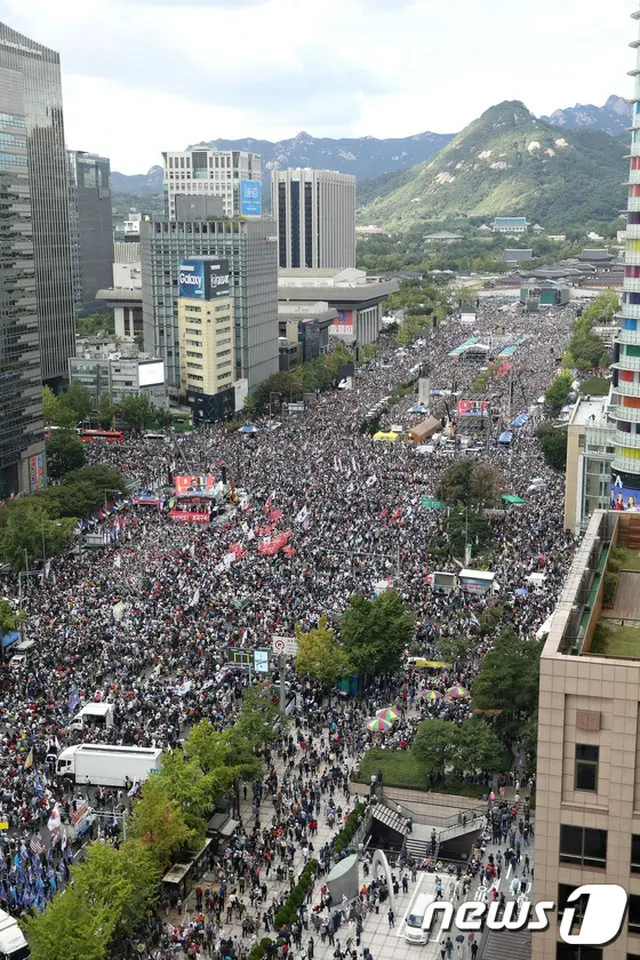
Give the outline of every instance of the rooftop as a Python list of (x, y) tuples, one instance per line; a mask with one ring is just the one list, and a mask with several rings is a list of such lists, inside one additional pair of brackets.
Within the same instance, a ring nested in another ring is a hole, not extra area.
[(585, 426), (589, 424), (595, 424), (601, 421), (606, 421), (605, 411), (607, 404), (607, 397), (599, 397), (599, 398), (588, 400), (580, 398), (574, 406), (568, 426)]

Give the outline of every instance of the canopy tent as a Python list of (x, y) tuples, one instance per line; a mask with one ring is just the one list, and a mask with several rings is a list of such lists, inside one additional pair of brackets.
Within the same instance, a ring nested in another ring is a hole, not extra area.
[(527, 413), (520, 413), (511, 423), (511, 429), (519, 429), (527, 422), (529, 418)]
[(417, 443), (422, 443), (427, 439), (431, 437), (437, 432), (441, 430), (441, 422), (434, 417), (429, 417), (410, 429), (409, 435), (412, 440)]
[(251, 434), (259, 433), (260, 429), (254, 425), (246, 425), (241, 427), (239, 431), (240, 433)]
[(373, 435), (373, 439), (378, 441), (383, 440), (393, 442), (398, 440), (398, 434), (392, 431), (379, 431)]
[(408, 412), (414, 414), (427, 414), (428, 412), (427, 408), (420, 404), (419, 404), (410, 408)]
[(498, 439), (498, 443), (505, 445), (510, 444), (512, 440), (512, 433), (509, 431), (505, 431), (500, 434)]
[(525, 503), (524, 499), (516, 495), (502, 494), (500, 498), (508, 504), (517, 505)]

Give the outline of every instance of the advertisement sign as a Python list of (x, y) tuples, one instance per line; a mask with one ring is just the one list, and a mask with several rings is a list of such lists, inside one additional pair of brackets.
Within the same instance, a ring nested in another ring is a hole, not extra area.
[(214, 496), (214, 491), (216, 482), (214, 477), (210, 475), (201, 475), (197, 476), (185, 475), (175, 475), (174, 480), (176, 494), (180, 497), (207, 496)]
[(343, 336), (353, 336), (353, 311), (347, 310), (338, 310), (338, 316), (333, 319), (329, 331), (330, 335)]
[(628, 488), (624, 487), (616, 482), (610, 486), (610, 509), (617, 511), (632, 512), (640, 512), (640, 490)]
[(141, 362), (138, 366), (139, 387), (144, 387), (164, 384), (165, 380), (164, 367), (164, 361)]
[(222, 297), (228, 297), (230, 289), (230, 273), (228, 260), (209, 260), (205, 262), (205, 298), (211, 300)]
[(205, 299), (205, 265), (203, 260), (181, 260), (179, 267), (179, 297), (188, 298)]
[(44, 488), (44, 463), (43, 454), (39, 453), (29, 458), (30, 484), (30, 488), (31, 492)]
[(486, 416), (488, 403), (486, 401), (468, 400), (460, 400), (457, 405), (457, 412), (458, 416)]
[(262, 208), (262, 185), (261, 181), (253, 181), (243, 180), (240, 184), (240, 211), (242, 216), (260, 216)]

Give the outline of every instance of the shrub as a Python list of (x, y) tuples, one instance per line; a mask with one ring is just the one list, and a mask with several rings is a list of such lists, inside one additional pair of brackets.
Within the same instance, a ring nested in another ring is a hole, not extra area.
[(313, 883), (314, 878), (319, 866), (317, 860), (311, 860), (307, 865), (301, 874), (296, 884), (290, 892), (285, 902), (275, 915), (274, 920), (274, 927), (277, 932), (285, 925), (290, 926), (297, 922), (299, 914), (298, 912), (305, 900), (309, 885)]
[(607, 571), (605, 574), (604, 579), (603, 602), (608, 605), (612, 605), (614, 601), (619, 581), (619, 574), (616, 572)]

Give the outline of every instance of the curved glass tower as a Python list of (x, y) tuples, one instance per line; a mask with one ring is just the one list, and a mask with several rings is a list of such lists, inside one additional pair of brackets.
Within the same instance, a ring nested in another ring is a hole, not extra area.
[[(629, 45), (636, 50), (636, 68), (629, 72), (635, 82), (632, 106), (631, 146), (627, 209), (628, 223), (626, 237), (624, 282), (619, 334), (614, 346), (612, 418), (617, 422), (614, 436), (615, 454), (612, 465), (613, 479), (613, 498), (619, 509), (637, 505), (640, 509), (640, 247), (640, 24), (639, 38)], [(640, 21), (640, 9), (631, 15), (635, 20)], [(629, 496), (635, 497), (629, 505)]]

